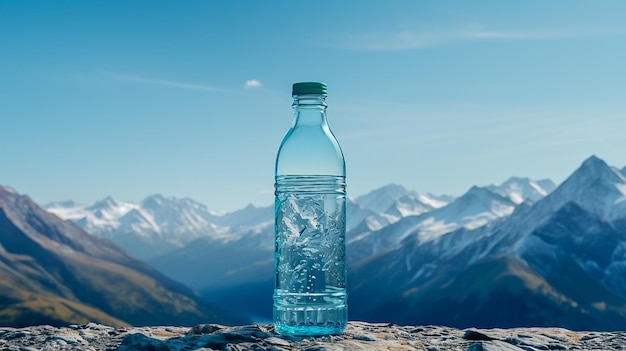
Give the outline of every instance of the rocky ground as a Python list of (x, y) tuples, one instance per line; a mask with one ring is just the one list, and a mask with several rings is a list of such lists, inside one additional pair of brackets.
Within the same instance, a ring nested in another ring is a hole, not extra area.
[(161, 351), (196, 350), (200, 351), (217, 350), (268, 350), (279, 351), (304, 350), (308, 351), (339, 350), (414, 350), (435, 351), (442, 350), (485, 351), (584, 350), (626, 350), (626, 332), (575, 332), (558, 328), (530, 328), (478, 330), (474, 329), (461, 330), (447, 327), (429, 326), (420, 327), (350, 322), (344, 333), (336, 336), (297, 338), (285, 338), (276, 334), (271, 325), (258, 325), (229, 327), (213, 324), (198, 325), (192, 328), (180, 327), (140, 327), (114, 328), (97, 324), (77, 325), (60, 328), (41, 326), (18, 328), (0, 327), (0, 351), (59, 350), (142, 350)]

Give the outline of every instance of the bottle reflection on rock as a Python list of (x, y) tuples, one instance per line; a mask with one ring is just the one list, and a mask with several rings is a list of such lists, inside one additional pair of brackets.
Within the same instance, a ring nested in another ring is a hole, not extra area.
[(275, 280), (273, 317), (276, 331), (283, 335), (298, 335), (303, 336), (337, 334), (342, 332), (347, 322), (347, 315), (345, 229), (346, 201), (345, 161), (340, 146), (329, 128), (326, 117), (326, 103), (327, 89), (325, 83), (305, 82), (293, 84), (292, 90), (294, 114), (294, 122), (280, 145), (275, 166), (275, 243), (274, 258)]

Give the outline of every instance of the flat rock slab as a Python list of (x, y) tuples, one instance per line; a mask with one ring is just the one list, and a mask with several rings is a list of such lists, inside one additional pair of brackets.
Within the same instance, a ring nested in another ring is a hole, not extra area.
[(626, 332), (575, 332), (559, 328), (472, 329), (461, 330), (453, 328), (433, 326), (402, 326), (351, 321), (342, 335), (315, 337), (284, 337), (277, 335), (271, 325), (255, 325), (231, 327), (213, 324), (205, 324), (192, 327), (138, 327), (116, 328), (96, 324), (78, 325), (58, 328), (47, 326), (37, 326), (22, 328), (0, 327), (0, 350), (7, 351), (54, 350), (143, 351), (222, 350), (237, 351), (241, 350), (304, 351), (365, 350), (483, 351), (588, 350), (615, 350), (626, 351)]

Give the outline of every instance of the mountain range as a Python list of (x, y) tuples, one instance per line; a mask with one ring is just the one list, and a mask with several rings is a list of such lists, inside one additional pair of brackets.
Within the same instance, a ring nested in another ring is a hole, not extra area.
[(508, 216), (477, 228), (465, 227), (456, 229), (430, 240), (424, 240), (419, 231), (412, 231), (393, 249), (353, 264), (350, 276), (351, 302), (361, 307), (353, 310), (353, 317), (371, 320), (388, 320), (388, 311), (395, 311), (392, 320), (397, 323), (439, 323), (465, 327), (470, 326), (495, 327), (558, 325), (573, 329), (624, 329), (626, 325), (626, 214), (626, 179), (623, 173), (594, 156), (588, 159), (559, 187), (534, 204), (523, 202)]
[(90, 235), (69, 221), (63, 220), (41, 208), (28, 197), (19, 194), (10, 188), (0, 187), (0, 325), (20, 326), (36, 324), (65, 325), (72, 323), (97, 322), (116, 326), (131, 325), (155, 325), (172, 324), (191, 325), (210, 321), (221, 322), (229, 324), (246, 322), (246, 319), (226, 314), (204, 300), (191, 290), (131, 256), (107, 240)]
[[(562, 326), (574, 329), (623, 329), (626, 325), (626, 168), (620, 170), (592, 155), (558, 187), (551, 181), (514, 177), (499, 185), (475, 186), (459, 197), (415, 193), (393, 183), (359, 197), (348, 199), (347, 211), (350, 313), (352, 319), (410, 324), (443, 324), (457, 327)], [(97, 236), (111, 239), (167, 275), (199, 291), (212, 301), (231, 310), (267, 319), (271, 317), (273, 274), (273, 233), (272, 206), (247, 208), (231, 213), (219, 213), (191, 200), (152, 195), (140, 203), (123, 203), (110, 198), (85, 207), (68, 202), (46, 205), (48, 210), (79, 225)], [(125, 235), (141, 240), (126, 240)]]
[[(135, 255), (146, 258), (151, 265), (171, 277), (204, 293), (206, 297), (223, 305), (239, 306), (238, 312), (252, 311), (267, 318), (271, 312), (271, 295), (273, 271), (273, 229), (272, 206), (260, 207), (249, 206), (242, 210), (231, 213), (212, 211), (190, 199), (166, 198), (153, 194), (140, 203), (126, 203), (109, 198), (84, 207), (70, 202), (49, 204), (45, 208), (56, 214), (72, 220), (98, 236), (109, 238)], [(412, 228), (420, 231), (422, 238), (433, 238), (458, 228), (475, 228), (511, 214), (520, 201), (532, 202), (540, 199), (556, 187), (550, 180), (535, 181), (517, 176), (498, 186), (473, 187), (460, 198), (416, 193), (396, 184), (391, 184), (347, 201), (348, 259), (353, 263), (397, 246)], [(176, 223), (181, 223), (187, 217), (195, 220), (181, 228), (211, 228), (203, 232), (187, 229), (185, 236), (186, 246), (177, 234), (185, 230), (170, 231), (164, 226), (149, 226), (145, 223), (170, 223), (163, 218), (176, 218)], [(169, 245), (169, 251), (164, 254), (156, 248), (163, 248)], [(128, 219), (133, 210), (142, 214)], [(124, 240), (125, 235), (143, 240)], [(152, 255), (147, 255), (146, 248), (151, 248)], [(158, 203), (161, 207), (145, 205)], [(150, 228), (150, 230), (138, 230), (133, 228)], [(239, 295), (238, 301), (231, 300)]]

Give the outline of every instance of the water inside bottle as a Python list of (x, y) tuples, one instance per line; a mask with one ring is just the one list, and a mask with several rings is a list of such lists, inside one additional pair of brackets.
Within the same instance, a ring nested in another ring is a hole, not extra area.
[(278, 333), (286, 335), (319, 335), (340, 333), (347, 323), (345, 241), (345, 177), (333, 176), (277, 176), (276, 180), (275, 225), (275, 260), (276, 284), (274, 298), (274, 324)]

